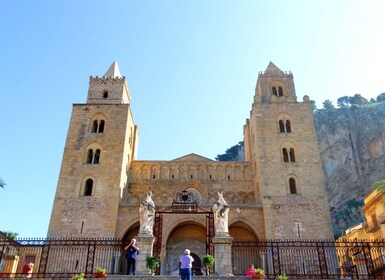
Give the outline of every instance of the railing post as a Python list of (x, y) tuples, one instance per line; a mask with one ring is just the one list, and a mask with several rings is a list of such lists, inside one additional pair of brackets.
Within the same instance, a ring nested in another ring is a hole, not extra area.
[(92, 277), (94, 264), (95, 253), (96, 249), (95, 251), (96, 244), (94, 240), (92, 240), (88, 242), (87, 259), (87, 263), (86, 267), (85, 274), (87, 277)]
[(371, 255), (371, 249), (370, 242), (363, 242), (362, 245), (362, 249), (365, 261), (366, 269), (369, 277), (372, 272), (374, 272), (374, 266), (373, 261)]
[(318, 256), (319, 261), (319, 265), (322, 279), (328, 279), (329, 275), (327, 265), (324, 245), (325, 247), (325, 242), (318, 242), (316, 243)]
[(44, 277), (45, 279), (49, 254), (50, 248), (50, 241), (48, 240), (47, 239), (42, 247), (42, 248), (40, 260), (37, 277)]

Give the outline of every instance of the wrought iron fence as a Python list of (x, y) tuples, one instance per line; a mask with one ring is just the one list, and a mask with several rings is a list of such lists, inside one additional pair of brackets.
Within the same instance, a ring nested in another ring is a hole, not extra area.
[[(252, 264), (265, 270), (266, 279), (275, 279), (278, 274), (286, 274), (292, 279), (340, 279), (342, 275), (348, 276), (352, 279), (385, 279), (385, 240), (348, 241), (302, 240), (260, 240), (256, 241), (244, 240), (234, 240), (232, 246), (232, 256), (233, 274), (238, 275), (244, 275), (249, 265)], [(123, 240), (119, 239), (19, 239), (15, 241), (7, 238), (0, 240), (0, 278), (18, 277), (22, 275), (24, 264), (29, 261), (34, 262), (33, 277), (40, 278), (70, 278), (73, 274), (84, 273), (90, 278), (98, 266), (106, 268), (108, 274), (124, 274), (125, 268), (123, 249)]]
[(251, 263), (255, 266), (264, 269), (267, 279), (275, 279), (276, 275), (285, 274), (292, 279), (340, 279), (343, 277), (350, 277), (350, 279), (385, 279), (385, 240), (350, 241), (300, 240), (261, 240), (257, 241), (243, 240), (234, 240), (232, 246), (232, 255), (233, 273), (237, 275), (243, 275)]
[[(102, 267), (106, 269), (108, 274), (120, 274), (123, 268), (125, 262), (122, 261), (123, 252), (122, 239), (21, 239), (16, 242), (4, 239), (0, 240), (0, 260), (4, 264), (0, 273), (0, 278), (17, 277), (23, 275), (23, 267), (27, 261), (33, 260), (34, 265), (32, 277), (41, 278), (70, 277), (74, 274), (85, 273), (86, 277), (91, 277), (96, 270), (96, 267)], [(14, 267), (17, 263), (17, 268), (11, 267), (11, 263)]]

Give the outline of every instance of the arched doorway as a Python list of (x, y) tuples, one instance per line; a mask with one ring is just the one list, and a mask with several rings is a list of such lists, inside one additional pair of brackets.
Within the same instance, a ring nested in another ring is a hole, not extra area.
[(229, 233), (231, 237), (233, 237), (234, 240), (250, 240), (257, 241), (258, 239), (257, 235), (254, 232), (251, 227), (246, 224), (245, 222), (239, 221), (234, 223), (229, 226)]
[[(131, 239), (138, 235), (139, 229), (139, 222), (135, 222), (131, 227), (129, 227), (123, 238), (122, 243), (122, 247), (124, 247), (130, 243)], [(126, 260), (124, 252), (120, 260), (120, 273), (125, 274), (126, 274), (127, 269), (127, 265)]]
[(234, 275), (243, 275), (246, 271), (250, 264), (254, 264), (257, 267), (263, 267), (264, 261), (258, 253), (255, 247), (249, 244), (254, 244), (258, 241), (258, 237), (251, 227), (244, 222), (240, 221), (234, 223), (229, 226), (229, 234), (233, 237), (232, 250), (232, 267)]
[(186, 222), (179, 225), (173, 229), (168, 238), (166, 248), (165, 266), (162, 274), (171, 275), (179, 275), (179, 257), (186, 249), (190, 249), (192, 255), (194, 259), (193, 266), (193, 270), (195, 275), (202, 275), (202, 271), (201, 260), (202, 256), (206, 254), (206, 228), (201, 225), (197, 223), (191, 222)]

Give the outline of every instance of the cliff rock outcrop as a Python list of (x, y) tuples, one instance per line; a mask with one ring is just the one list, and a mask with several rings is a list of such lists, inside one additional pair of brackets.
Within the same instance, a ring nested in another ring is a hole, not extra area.
[(314, 118), (325, 178), (326, 188), (333, 225), (333, 231), (336, 237), (341, 235), (342, 231), (348, 227), (364, 220), (364, 217), (360, 207), (363, 205), (363, 197), (369, 193), (371, 189), (370, 186), (375, 182), (385, 178), (385, 103), (378, 103), (360, 107), (355, 107), (325, 110), (319, 110), (314, 112)]

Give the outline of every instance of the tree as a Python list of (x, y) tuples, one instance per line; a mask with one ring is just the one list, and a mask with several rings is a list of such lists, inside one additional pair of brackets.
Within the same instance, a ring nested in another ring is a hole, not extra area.
[(385, 92), (380, 94), (376, 97), (377, 102), (384, 102), (385, 100)]
[(368, 103), (368, 100), (359, 94), (358, 93), (353, 96), (354, 97), (349, 97), (349, 103), (352, 105), (364, 105)]
[(1, 178), (0, 181), (0, 187), (4, 189), (6, 184)]
[(3, 234), (7, 237), (12, 239), (16, 239), (16, 238), (18, 235), (18, 233), (8, 231), (4, 231)]
[(346, 108), (350, 106), (349, 98), (348, 96), (344, 96), (337, 99), (337, 106), (340, 108)]
[(236, 161), (238, 157), (238, 152), (243, 146), (243, 140), (236, 145), (226, 150), (225, 154), (223, 154), (217, 155), (215, 159), (218, 161)]
[(328, 100), (326, 100), (321, 104), (323, 104), (323, 108), (327, 110), (332, 109), (334, 109), (334, 104), (333, 106), (332, 101)]

